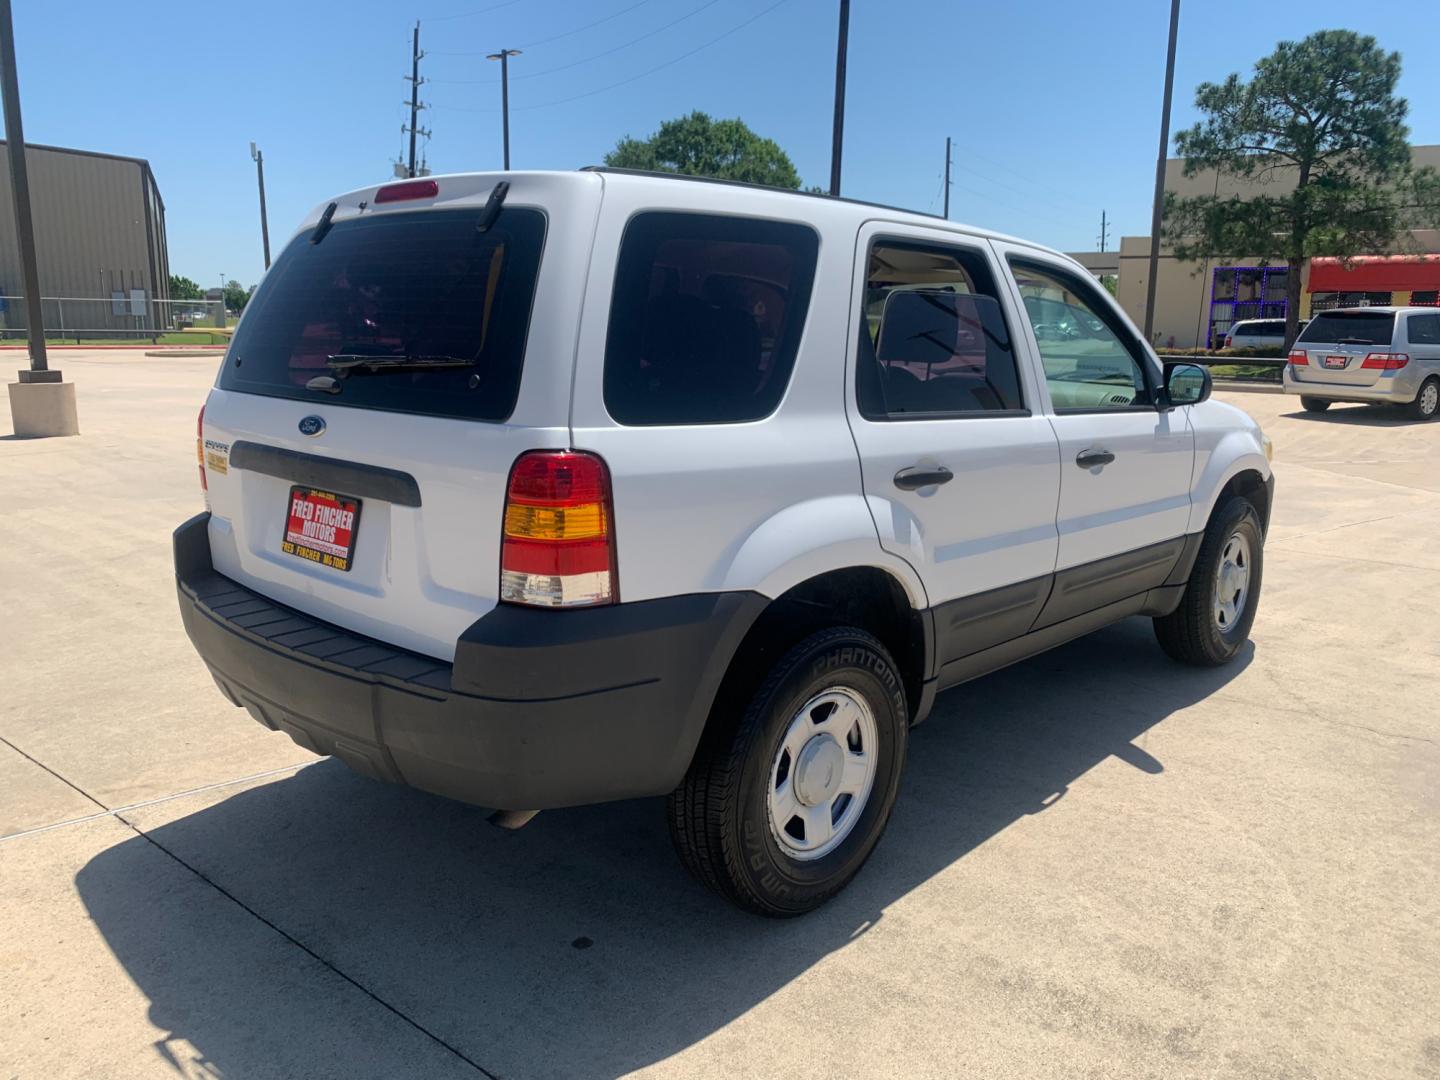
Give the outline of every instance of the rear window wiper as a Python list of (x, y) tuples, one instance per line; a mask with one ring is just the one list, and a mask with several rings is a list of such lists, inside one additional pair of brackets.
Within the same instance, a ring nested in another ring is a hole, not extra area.
[(1338, 338), (1336, 342), (1338, 344), (1371, 345), (1376, 343), (1369, 339), (1356, 337), (1351, 337), (1347, 338)]
[(476, 360), (444, 355), (390, 356), (379, 356), (368, 354), (336, 354), (327, 357), (326, 365), (342, 377), (357, 371), (372, 373), (381, 372), (422, 370), (436, 368), (459, 368), (476, 366)]

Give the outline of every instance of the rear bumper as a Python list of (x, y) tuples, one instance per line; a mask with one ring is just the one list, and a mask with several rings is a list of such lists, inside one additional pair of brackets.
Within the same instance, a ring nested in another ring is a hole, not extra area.
[(1414, 400), (1419, 389), (1420, 381), (1413, 372), (1403, 369), (1390, 373), (1381, 373), (1374, 383), (1368, 386), (1348, 385), (1294, 377), (1290, 365), (1283, 369), (1282, 384), (1286, 393), (1341, 402), (1407, 404)]
[(677, 785), (689, 764), (719, 683), (740, 641), (768, 601), (752, 592), (695, 594), (614, 606), (557, 612), (500, 605), (476, 622), (458, 640), (454, 664), (395, 648), (283, 607), (217, 573), (211, 563), (205, 513), (182, 524), (173, 534), (178, 596), (186, 632), (226, 697), (268, 727), (285, 732), (306, 749), (339, 757), (358, 772), (496, 809), (539, 809), (666, 793)]

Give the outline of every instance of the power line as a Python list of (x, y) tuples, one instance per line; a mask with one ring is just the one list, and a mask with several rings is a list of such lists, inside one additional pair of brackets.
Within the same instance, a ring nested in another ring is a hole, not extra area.
[[(779, 0), (741, 23), (690, 50), (659, 65), (617, 82), (582, 93), (559, 99), (526, 106), (516, 106), (516, 110), (532, 110), (558, 106), (600, 94), (640, 80), (683, 61), (739, 32), (766, 15), (789, 2), (791, 0)], [(493, 113), (494, 109), (475, 109), (456, 106), (440, 106), (451, 111)]]
[(520, 2), (522, 0), (502, 0), (502, 2), (483, 8), (449, 15), (428, 17), (423, 21), (432, 22), (450, 21), (456, 19), (471, 17), (485, 14), (508, 7)]
[[(683, 15), (637, 37), (587, 57), (561, 65), (517, 76), (515, 80), (536, 78), (584, 65), (615, 53), (653, 37), (687, 20), (720, 2), (720, 0), (705, 0), (707, 1)], [(488, 84), (493, 80), (433, 80), (453, 84)], [(479, 52), (431, 53), (436, 56), (478, 56), (486, 54)]]
[(650, 0), (639, 0), (627, 7), (577, 28), (534, 41), (520, 44), (519, 48), (526, 49), (560, 40), (588, 30), (622, 16), (652, 1)]

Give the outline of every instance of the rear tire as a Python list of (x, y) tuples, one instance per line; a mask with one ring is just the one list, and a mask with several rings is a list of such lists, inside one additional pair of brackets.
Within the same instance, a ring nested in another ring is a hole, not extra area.
[(898, 791), (908, 740), (908, 711), (900, 673), (882, 643), (860, 629), (849, 627), (820, 631), (801, 641), (778, 661), (739, 718), (715, 716), (683, 782), (669, 797), (667, 809), (672, 841), (684, 865), (700, 881), (746, 910), (772, 917), (795, 917), (817, 908), (847, 884), (864, 864), (886, 827)]
[(1198, 666), (1217, 666), (1233, 661), (1249, 635), (1259, 601), (1263, 569), (1263, 532), (1255, 506), (1242, 496), (1232, 496), (1212, 514), (1179, 606), (1171, 614), (1153, 620), (1157, 640), (1164, 651), (1175, 660)]
[(1432, 376), (1423, 383), (1414, 401), (1406, 407), (1407, 416), (1418, 421), (1427, 421), (1435, 418), (1440, 412), (1440, 379)]
[(1330, 400), (1306, 396), (1302, 396), (1300, 400), (1302, 408), (1307, 412), (1314, 413), (1320, 413), (1328, 410), (1332, 403)]

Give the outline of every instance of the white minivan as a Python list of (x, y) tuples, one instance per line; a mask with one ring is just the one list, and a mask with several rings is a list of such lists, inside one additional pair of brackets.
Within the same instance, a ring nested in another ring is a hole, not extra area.
[(1152, 617), (1161, 647), (1182, 662), (1219, 665), (1238, 655), (1256, 613), (1273, 487), (1268, 440), (1242, 411), (1213, 400), (1204, 368), (1162, 364), (1106, 292), (1074, 261), (1047, 249), (923, 215), (829, 197), (668, 176), (592, 170), (427, 177), (356, 190), (316, 207), (280, 254), (245, 311), (201, 414), (197, 444), (207, 510), (178, 528), (173, 542), (183, 624), (223, 693), (265, 725), (367, 774), (497, 809), (509, 825), (545, 808), (666, 794), (674, 845), (695, 876), (742, 906), (769, 915), (799, 915), (843, 888), (879, 841), (898, 793), (910, 727), (926, 718), (937, 693), (1131, 615)]

